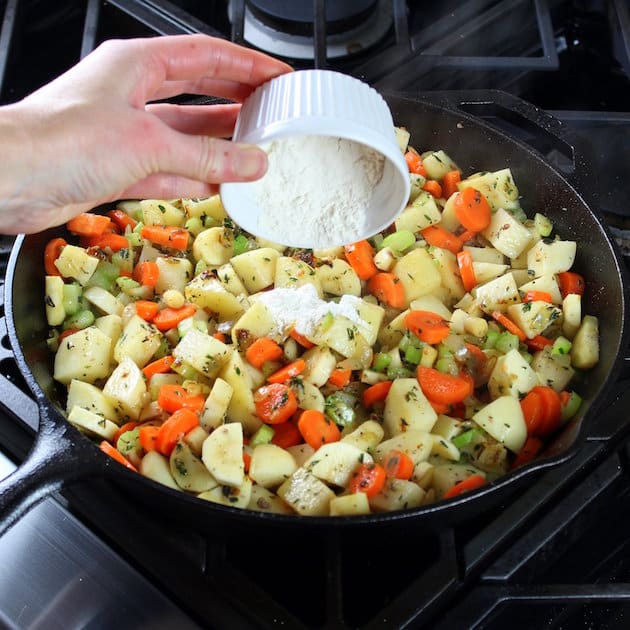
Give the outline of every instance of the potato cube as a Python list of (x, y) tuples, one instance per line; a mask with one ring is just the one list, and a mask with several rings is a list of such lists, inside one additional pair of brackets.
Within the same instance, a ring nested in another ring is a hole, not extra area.
[(60, 344), (55, 356), (53, 376), (55, 380), (67, 385), (71, 380), (76, 379), (90, 383), (102, 378), (106, 378), (110, 373), (111, 339), (95, 327), (91, 326), (65, 337)]
[(437, 419), (437, 414), (425, 396), (415, 378), (399, 378), (394, 381), (385, 401), (384, 418), (383, 426), (388, 434), (392, 436), (412, 430), (430, 431)]
[(273, 248), (261, 248), (255, 249), (233, 257), (231, 261), (232, 266), (249, 293), (254, 293), (262, 290), (272, 285), (274, 281), (276, 270), (276, 263), (281, 254)]
[(137, 420), (148, 396), (143, 374), (139, 368), (132, 359), (125, 356), (109, 377), (103, 389), (103, 393), (115, 402), (120, 410), (118, 414), (121, 417), (125, 415), (133, 420)]
[(184, 336), (173, 350), (173, 355), (177, 360), (189, 364), (205, 376), (211, 378), (217, 376), (223, 365), (226, 363), (233, 351), (230, 347), (206, 333), (202, 332), (195, 328), (191, 328)]
[(429, 294), (439, 287), (442, 279), (433, 259), (425, 249), (418, 248), (413, 250), (398, 260), (394, 267), (393, 272), (399, 280), (404, 289), (407, 303), (423, 295)]

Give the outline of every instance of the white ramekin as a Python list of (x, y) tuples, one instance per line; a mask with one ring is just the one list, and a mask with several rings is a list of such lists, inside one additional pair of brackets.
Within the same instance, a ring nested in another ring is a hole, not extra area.
[[(324, 70), (305, 70), (282, 75), (257, 88), (243, 103), (232, 140), (264, 146), (274, 140), (293, 136), (316, 135), (342, 138), (363, 144), (381, 153), (385, 158), (382, 178), (375, 188), (366, 216), (364, 233), (356, 234), (349, 242), (366, 238), (388, 227), (407, 204), (410, 190), (408, 168), (397, 142), (391, 113), (387, 104), (379, 93), (364, 82), (345, 74)], [(285, 242), (281, 234), (266, 234), (259, 224), (259, 217), (262, 211), (257, 204), (252, 183), (225, 183), (220, 186), (221, 197), (226, 210), (233, 220), (246, 231), (275, 242), (296, 247), (327, 247), (346, 244), (313, 242), (313, 236), (305, 233), (301, 242)], [(321, 182), (312, 181), (305, 185), (321, 186)]]

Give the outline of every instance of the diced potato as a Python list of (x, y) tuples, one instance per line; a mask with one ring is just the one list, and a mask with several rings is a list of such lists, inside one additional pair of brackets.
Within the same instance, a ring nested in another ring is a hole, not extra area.
[(573, 344), (571, 350), (571, 363), (574, 368), (581, 370), (586, 370), (595, 367), (599, 360), (599, 327), (598, 320), (595, 316), (585, 315), (580, 326), (573, 340)]
[(63, 323), (66, 315), (65, 309), (63, 303), (63, 294), (64, 280), (59, 276), (49, 276), (47, 275), (45, 279), (45, 306), (47, 322), (49, 326), (57, 326)]
[(183, 440), (179, 440), (175, 446), (170, 456), (169, 460), (171, 475), (179, 487), (184, 490), (197, 493), (211, 490), (219, 485), (218, 481), (212, 476), (200, 458), (195, 455), (188, 444)]
[(330, 516), (340, 516), (361, 515), (370, 514), (370, 506), (366, 493), (358, 492), (333, 498), (330, 503)]
[(302, 467), (305, 461), (307, 461), (315, 451), (310, 445), (305, 443), (289, 447), (286, 450), (291, 453), (295, 460), (298, 467)]
[(305, 468), (298, 468), (289, 479), (284, 482), (278, 489), (277, 494), (300, 515), (309, 516), (324, 516), (329, 514), (329, 506), (331, 501), (335, 496), (334, 492)]
[(277, 250), (270, 248), (261, 248), (245, 252), (236, 256), (231, 259), (232, 266), (249, 293), (254, 293), (262, 290), (272, 285), (274, 281), (276, 270), (276, 264), (280, 254)]
[(226, 381), (221, 378), (217, 378), (214, 383), (211, 391), (206, 399), (200, 420), (201, 426), (209, 432), (223, 423), (229, 406), (233, 391), (233, 387)]
[(123, 329), (123, 324), (122, 319), (119, 315), (111, 314), (97, 317), (94, 323), (95, 327), (112, 339), (112, 360), (113, 358), (113, 349), (121, 334)]
[(290, 384), (297, 398), (298, 402), (299, 408), (304, 410), (311, 409), (324, 412), (325, 406), (325, 400), (321, 390), (310, 382), (299, 377), (291, 380)]
[(519, 290), (523, 295), (529, 291), (541, 291), (549, 293), (551, 296), (553, 304), (558, 305), (562, 303), (562, 298), (556, 277), (552, 274), (546, 274), (527, 282), (519, 285)]
[(195, 239), (193, 245), (193, 255), (196, 261), (202, 260), (210, 266), (220, 266), (229, 262), (232, 257), (234, 250), (234, 234), (233, 230), (222, 227), (211, 227), (201, 232)]
[(106, 382), (102, 392), (114, 401), (120, 409), (119, 416), (125, 415), (134, 420), (138, 419), (141, 410), (145, 403), (147, 395), (147, 391), (143, 374), (139, 368), (132, 359), (125, 357), (120, 362)]
[(530, 245), (532, 238), (530, 231), (507, 211), (500, 206), (491, 216), (491, 221), (488, 227), (483, 231), (483, 235), (488, 239), (497, 250), (509, 258), (516, 258)]
[(484, 262), (473, 262), (473, 269), (475, 278), (480, 285), (501, 276), (509, 269), (509, 265)]
[(82, 296), (92, 305), (102, 312), (108, 315), (116, 315), (120, 316), (122, 314), (124, 307), (118, 298), (111, 293), (101, 287), (93, 286), (85, 289)]
[(243, 306), (236, 296), (227, 290), (223, 284), (209, 273), (202, 273), (197, 276), (186, 285), (184, 292), (186, 300), (217, 315), (220, 321), (230, 321), (240, 317), (243, 312)]
[(210, 197), (203, 199), (182, 199), (182, 204), (186, 212), (189, 217), (197, 217), (202, 218), (206, 216), (218, 223), (222, 223), (225, 218), (227, 218), (227, 214), (224, 208), (219, 193)]
[(432, 430), (432, 435), (438, 435), (450, 441), (454, 437), (458, 435), (462, 432), (462, 421), (440, 413)]
[(159, 295), (170, 289), (174, 289), (184, 294), (186, 285), (193, 276), (193, 270), (192, 265), (188, 259), (184, 258), (168, 256), (158, 256), (155, 261), (159, 269), (159, 277), (155, 289)]
[(336, 258), (332, 260), (330, 264), (323, 264), (315, 268), (315, 272), (323, 292), (329, 294), (337, 296), (348, 295), (360, 296), (361, 292), (361, 283), (359, 277), (351, 266), (344, 260)]
[(121, 335), (115, 345), (114, 350), (114, 359), (119, 363), (126, 357), (131, 359), (141, 368), (145, 366), (153, 356), (161, 344), (162, 335), (157, 328), (137, 315), (134, 315), (126, 324)]
[(562, 315), (561, 309), (544, 301), (536, 300), (530, 302), (519, 304), (515, 304), (508, 306), (507, 311), (508, 316), (525, 334), (527, 338), (531, 339), (540, 334), (555, 322), (559, 322)]
[(90, 383), (107, 377), (110, 373), (111, 339), (95, 327), (91, 326), (65, 337), (60, 344), (55, 356), (53, 376), (55, 380), (67, 385), (71, 380), (76, 379)]
[(385, 401), (384, 418), (383, 425), (387, 433), (391, 436), (411, 430), (430, 431), (437, 419), (437, 414), (425, 396), (415, 378), (401, 378), (394, 381)]
[(378, 336), (378, 340), (383, 347), (384, 348), (392, 348), (397, 347), (400, 341), (404, 335), (407, 329), (405, 322), (405, 317), (410, 312), (408, 308), (402, 312), (381, 329)]
[(281, 341), (283, 331), (278, 331), (275, 320), (271, 311), (261, 302), (253, 302), (251, 305), (233, 326), (231, 335), (234, 346), (240, 351), (244, 351), (252, 342), (261, 337), (269, 336), (273, 338), (277, 341)]
[(531, 367), (536, 373), (540, 384), (549, 386), (559, 392), (566, 388), (575, 373), (575, 371), (571, 365), (571, 355), (552, 355), (551, 346), (548, 346), (544, 349), (534, 354), (531, 365)]
[(491, 263), (499, 265), (505, 264), (505, 258), (503, 254), (496, 249), (491, 247), (477, 247), (464, 245), (463, 249), (469, 252), (474, 262), (480, 262)]
[(582, 319), (581, 296), (578, 294), (568, 294), (562, 302), (563, 317), (562, 328), (562, 332), (568, 339), (573, 339), (581, 324)]
[(243, 429), (240, 423), (236, 422), (222, 425), (213, 430), (204, 442), (202, 449), (202, 460), (211, 475), (216, 479), (219, 484), (237, 488), (241, 486), (244, 480), (243, 445)]
[(406, 207), (396, 219), (395, 226), (397, 231), (406, 230), (416, 233), (431, 225), (441, 222), (441, 213), (435, 201), (434, 197), (425, 191), (421, 191), (411, 204)]
[(548, 242), (541, 240), (532, 247), (528, 252), (527, 257), (528, 269), (533, 270), (536, 277), (554, 274), (566, 271), (570, 269), (574, 263), (576, 252), (576, 241), (556, 241)]
[(200, 425), (198, 425), (183, 436), (183, 441), (189, 446), (191, 450), (197, 457), (201, 457), (203, 443), (208, 436), (208, 432)]
[(251, 435), (260, 427), (261, 423), (255, 413), (252, 379), (239, 352), (233, 352), (219, 374), (220, 378), (227, 382), (233, 388), (227, 408), (226, 417), (227, 422), (239, 423), (243, 425), (246, 434)]
[(520, 298), (517, 286), (512, 273), (508, 272), (502, 276), (475, 288), (473, 292), (476, 300), (481, 310), (490, 315), (494, 311), (505, 311), (510, 304), (514, 304), (520, 302)]
[(438, 150), (436, 151), (427, 151), (422, 154), (422, 159), (428, 178), (437, 180), (441, 180), (448, 172), (455, 170), (459, 170), (457, 166), (447, 153), (442, 150)]
[(75, 407), (83, 408), (109, 420), (116, 422), (118, 418), (114, 404), (106, 397), (101, 389), (91, 384), (76, 379), (72, 379), (68, 387), (68, 394), (66, 408), (68, 413)]
[(94, 437), (106, 440), (112, 440), (118, 429), (118, 425), (100, 414), (75, 405), (70, 411), (68, 415), (68, 421), (74, 426), (83, 432), (88, 434)]
[(478, 424), (489, 434), (513, 452), (518, 453), (523, 446), (527, 438), (527, 429), (519, 400), (511, 395), (507, 395), (498, 398), (473, 415), (472, 420)]
[(306, 361), (306, 367), (302, 375), (304, 380), (317, 387), (323, 386), (328, 380), (336, 366), (337, 360), (335, 356), (328, 347), (315, 346), (305, 352), (302, 358)]
[(63, 247), (60, 254), (54, 263), (60, 273), (63, 277), (76, 279), (84, 287), (92, 276), (98, 265), (99, 259), (89, 255), (84, 248), (68, 244)]
[(415, 466), (416, 465), (427, 460), (431, 454), (433, 446), (433, 439), (430, 433), (415, 429), (408, 430), (378, 444), (374, 450), (374, 456), (377, 462), (382, 463), (387, 455), (392, 450), (400, 450), (406, 453), (412, 460)]
[(184, 225), (185, 219), (185, 215), (184, 211), (165, 200), (146, 199), (139, 202), (140, 208), (142, 215), (142, 222), (146, 225), (160, 225), (158, 224), (180, 227)]
[(173, 350), (173, 355), (178, 361), (186, 363), (198, 370), (201, 374), (210, 378), (217, 376), (222, 367), (228, 360), (233, 351), (230, 347), (208, 334), (202, 332), (195, 328), (191, 328), (184, 336)]
[(370, 303), (363, 299), (357, 299), (355, 302), (358, 316), (362, 321), (357, 324), (361, 333), (369, 345), (373, 346), (376, 341), (382, 322), (384, 318), (385, 310), (377, 304)]
[(410, 136), (410, 132), (406, 128), (398, 126), (394, 128), (397, 142), (400, 149), (402, 153), (406, 152), (409, 142)]
[(384, 430), (379, 422), (372, 420), (367, 420), (359, 425), (356, 429), (342, 437), (341, 442), (353, 445), (358, 449), (362, 451), (371, 451), (380, 443), (384, 436)]
[(477, 174), (469, 177), (458, 184), (459, 191), (467, 187), (472, 187), (480, 191), (486, 198), (489, 204), (493, 210), (501, 209), (512, 210), (519, 208), (519, 192), (514, 182), (510, 169), (506, 168), (498, 171)]
[(333, 317), (332, 325), (328, 326), (323, 334), (314, 337), (314, 341), (320, 345), (325, 345), (347, 358), (354, 357), (364, 359), (356, 369), (361, 369), (367, 367), (371, 364), (372, 356), (372, 352), (371, 348), (359, 330), (358, 326), (354, 322), (342, 315), (337, 315)]
[(291, 453), (280, 447), (274, 444), (269, 443), (256, 445), (252, 453), (249, 471), (249, 475), (252, 480), (261, 486), (267, 488), (275, 488), (288, 479), (297, 469), (297, 465)]
[(442, 211), (441, 227), (443, 227), (449, 231), (456, 232), (460, 226), (459, 218), (457, 218), (455, 202), (459, 193), (455, 192), (447, 199), (443, 208)]
[(198, 498), (212, 502), (240, 509), (245, 509), (250, 504), (253, 484), (249, 478), (245, 477), (241, 485), (237, 487), (226, 485), (222, 486), (220, 485), (210, 490), (197, 495)]
[(173, 478), (170, 468), (169, 460), (157, 451), (149, 451), (142, 459), (139, 468), (139, 472), (144, 476), (172, 489), (181, 490)]
[(217, 277), (227, 291), (238, 297), (239, 296), (247, 295), (248, 293), (244, 285), (236, 272), (230, 263), (226, 263), (217, 269)]
[(425, 491), (418, 485), (414, 482), (400, 479), (391, 478), (386, 481), (384, 488), (377, 494), (373, 497), (369, 498), (369, 505), (375, 511), (391, 511), (414, 508), (422, 505), (425, 495)]
[(441, 280), (440, 272), (437, 268), (433, 259), (426, 250), (418, 248), (413, 250), (398, 260), (394, 267), (393, 272), (399, 280), (404, 289), (407, 303), (423, 295), (429, 294), (440, 286)]
[(346, 488), (352, 475), (362, 463), (368, 463), (372, 462), (372, 457), (352, 444), (342, 441), (333, 443), (323, 444), (302, 466), (315, 476), (330, 485)]
[(440, 316), (447, 321), (450, 321), (452, 314), (451, 310), (446, 307), (443, 302), (433, 295), (425, 295), (413, 300), (410, 304), (410, 310), (421, 310), (433, 312)]
[(438, 497), (441, 498), (448, 490), (461, 481), (473, 475), (480, 475), (485, 478), (487, 473), (471, 465), (457, 464), (444, 465), (434, 466), (433, 473), (432, 483)]
[(529, 364), (522, 356), (517, 349), (512, 349), (505, 355), (498, 357), (497, 361), (488, 381), (488, 389), (493, 399), (495, 399), (505, 396), (511, 396), (518, 399), (524, 394), (528, 392), (535, 386), (540, 384), (536, 373)]
[(246, 509), (262, 512), (267, 512), (279, 514), (294, 514), (293, 510), (281, 499), (277, 495), (265, 488), (255, 483), (252, 486), (250, 500)]
[(274, 288), (297, 288), (309, 284), (313, 285), (317, 292), (318, 297), (323, 297), (323, 292), (320, 279), (314, 268), (309, 265), (305, 262), (291, 257), (284, 256), (280, 256), (275, 263)]
[[(435, 247), (431, 249), (431, 255), (434, 260), (439, 273), (441, 286), (445, 288), (447, 292), (449, 302), (451, 303), (461, 299), (464, 296), (465, 292), (461, 279), (455, 254), (445, 249)], [(438, 295), (437, 288), (431, 293)]]
[(442, 436), (432, 434), (433, 440), (432, 453), (446, 460), (459, 461), (461, 455), (458, 449), (451, 441), (446, 439)]

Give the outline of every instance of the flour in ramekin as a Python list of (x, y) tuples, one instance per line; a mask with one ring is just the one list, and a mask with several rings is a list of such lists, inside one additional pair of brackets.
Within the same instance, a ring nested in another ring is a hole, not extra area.
[(375, 187), (383, 177), (384, 157), (379, 153), (359, 143), (335, 137), (308, 135), (274, 140), (267, 148), (269, 167), (265, 176), (253, 184), (255, 198), (262, 210), (258, 224), (262, 232), (277, 242), (290, 245), (310, 243), (312, 248), (352, 242), (365, 233), (368, 210)]

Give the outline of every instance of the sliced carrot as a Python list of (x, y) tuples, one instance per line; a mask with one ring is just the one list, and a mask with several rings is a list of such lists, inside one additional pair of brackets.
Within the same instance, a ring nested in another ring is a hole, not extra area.
[(122, 249), (126, 249), (130, 248), (129, 241), (123, 236), (119, 234), (109, 233), (105, 233), (95, 238), (94, 242), (91, 242), (91, 246), (97, 247), (102, 250), (109, 248), (114, 252), (120, 251)]
[(526, 339), (525, 343), (530, 351), (536, 352), (542, 350), (549, 345), (553, 345), (553, 340), (547, 337), (541, 335), (537, 335), (531, 339)]
[(438, 199), (442, 197), (442, 187), (438, 181), (432, 180), (426, 180), (425, 184), (423, 185), (422, 190), (430, 193), (434, 197)]
[(300, 444), (303, 440), (300, 432), (295, 423), (291, 421), (281, 423), (273, 425), (274, 433), (271, 442), (280, 447), (285, 449)]
[(283, 383), (303, 372), (306, 367), (306, 363), (305, 360), (300, 358), (292, 362), (281, 368), (269, 376), (266, 380), (270, 383)]
[(391, 449), (386, 455), (383, 461), (383, 467), (385, 470), (388, 477), (406, 480), (410, 479), (414, 470), (414, 465), (413, 461), (409, 455), (403, 451), (396, 449)]
[(524, 419), (527, 429), (528, 435), (538, 435), (540, 428), (545, 424), (545, 413), (543, 400), (539, 393), (530, 391), (521, 399), (520, 404)]
[(107, 454), (116, 461), (129, 469), (137, 473), (137, 469), (115, 448), (111, 444), (104, 439), (99, 445), (100, 450)]
[(260, 420), (267, 424), (278, 424), (286, 422), (297, 411), (298, 405), (297, 398), (291, 389), (285, 383), (271, 383), (260, 387), (254, 394), (254, 399), (256, 414)]
[(408, 167), (409, 172), (413, 173), (426, 177), (426, 170), (423, 164), (421, 157), (414, 151), (409, 150), (405, 153), (404, 157)]
[(389, 272), (380, 272), (372, 276), (368, 282), (367, 287), (368, 292), (375, 296), (381, 302), (394, 308), (403, 309), (406, 305), (406, 300), (404, 288), (397, 276)]
[(60, 342), (67, 337), (79, 331), (79, 329), (77, 328), (70, 328), (63, 331), (59, 334), (58, 341)]
[(354, 493), (360, 492), (366, 494), (368, 498), (374, 497), (384, 488), (387, 477), (385, 469), (381, 465), (374, 463), (361, 464), (352, 475), (348, 488), (349, 492)]
[(189, 239), (189, 233), (186, 229), (172, 226), (156, 225), (147, 225), (141, 228), (141, 236), (155, 244), (179, 250), (187, 250)]
[(491, 209), (485, 196), (478, 190), (472, 187), (467, 187), (460, 191), (454, 202), (454, 209), (458, 220), (466, 229), (475, 232), (479, 232), (487, 228), (491, 220)]
[(171, 355), (167, 355), (148, 364), (142, 370), (145, 377), (148, 380), (156, 374), (167, 373), (171, 371), (171, 367), (175, 360), (175, 357)]
[(159, 311), (154, 318), (152, 323), (161, 331), (166, 331), (177, 326), (183, 320), (193, 316), (197, 310), (195, 305), (189, 304), (177, 309), (167, 307)]
[(527, 338), (524, 332), (511, 320), (505, 315), (499, 311), (493, 311), (491, 316), (509, 332), (517, 336), (519, 340), (525, 342)]
[(277, 361), (282, 358), (284, 352), (282, 347), (278, 345), (275, 341), (267, 337), (260, 337), (253, 342), (248, 348), (246, 352), (246, 358), (250, 364), (257, 368), (261, 368), (266, 361)]
[(379, 271), (374, 262), (374, 250), (368, 241), (362, 240), (344, 247), (346, 259), (357, 274), (361, 280), (368, 280)]
[(51, 239), (46, 245), (44, 253), (44, 262), (46, 274), (52, 276), (56, 275), (57, 276), (61, 275), (54, 263), (60, 255), (61, 251), (67, 244), (66, 240), (60, 237)]
[(122, 434), (132, 430), (138, 426), (138, 422), (131, 421), (122, 425), (117, 431), (112, 439), (112, 443), (115, 445), (117, 444), (118, 440)]
[(362, 402), (364, 407), (368, 408), (377, 403), (385, 400), (394, 381), (386, 380), (388, 381), (382, 381), (368, 387), (362, 394)]
[(526, 440), (524, 445), (517, 455), (512, 464), (512, 469), (517, 468), (528, 463), (534, 459), (542, 449), (544, 443), (540, 438), (533, 436), (529, 436)]
[(561, 294), (563, 298), (570, 294), (574, 294), (583, 295), (585, 288), (585, 281), (582, 275), (573, 272), (565, 272), (557, 273), (557, 277)]
[(244, 472), (247, 474), (249, 471), (251, 464), (251, 455), (245, 451), (243, 451), (242, 458), (243, 456)]
[(225, 343), (227, 339), (227, 336), (222, 332), (216, 332), (212, 334), (212, 337), (222, 342), (223, 343)]
[(151, 425), (146, 425), (139, 428), (139, 440), (141, 445), (145, 452), (156, 450), (156, 442), (158, 435), (160, 427)]
[(457, 253), (457, 261), (462, 281), (464, 288), (467, 292), (471, 292), (478, 283), (475, 274), (472, 256), (468, 250), (463, 250)]
[(483, 486), (486, 482), (484, 476), (476, 474), (478, 475), (472, 475), (454, 485), (443, 495), (443, 499), (448, 499), (456, 497), (465, 492), (474, 490)]
[(552, 303), (552, 295), (548, 292), (537, 290), (528, 290), (524, 295), (522, 299), (522, 303), (527, 303), (537, 301), (542, 301)]
[(444, 198), (447, 199), (453, 194), (457, 192), (458, 188), (457, 184), (461, 181), (461, 174), (459, 170), (452, 170), (445, 174), (442, 180), (442, 190)]
[(331, 374), (327, 382), (336, 387), (342, 388), (349, 384), (352, 373), (352, 370), (348, 368), (349, 369), (336, 368)]
[(205, 402), (204, 396), (190, 395), (182, 385), (168, 383), (161, 386), (158, 393), (157, 401), (159, 406), (167, 412), (172, 413), (184, 408), (198, 412), (203, 409)]
[(145, 286), (153, 288), (155, 287), (159, 279), (160, 272), (159, 267), (154, 261), (144, 261), (137, 264), (133, 272), (133, 279)]
[(460, 239), (461, 243), (466, 243), (471, 240), (475, 238), (477, 236), (477, 232), (469, 231), (471, 230), (467, 230), (463, 232), (462, 232), (456, 236)]
[(309, 340), (303, 335), (299, 333), (293, 328), (289, 333), (290, 337), (294, 339), (297, 343), (304, 347), (304, 348), (309, 349), (316, 345)]
[(304, 440), (309, 445), (316, 450), (324, 444), (329, 443), (336, 442), (341, 439), (341, 432), (335, 423), (318, 410), (311, 409), (303, 411), (298, 420), (298, 429)]
[(412, 310), (404, 317), (404, 323), (408, 330), (421, 340), (429, 344), (434, 345), (440, 343), (450, 334), (450, 330), (448, 322), (439, 315), (430, 311), (418, 310)]
[(194, 428), (199, 425), (199, 418), (196, 412), (191, 409), (185, 408), (181, 408), (173, 413), (159, 428), (155, 444), (156, 449), (164, 455), (169, 456), (173, 450), (178, 440)]
[(464, 372), (457, 376), (441, 372), (436, 369), (418, 366), (417, 371), (417, 378), (421, 388), (426, 397), (431, 401), (449, 405), (459, 403), (463, 401), (474, 392), (474, 384), (471, 377)]
[(438, 225), (432, 225), (420, 231), (422, 236), (430, 245), (451, 251), (453, 253), (458, 253), (463, 247), (462, 241), (454, 234), (443, 227)]
[(143, 319), (148, 322), (154, 321), (153, 320), (158, 313), (159, 307), (158, 303), (150, 300), (137, 300), (135, 303), (136, 314)]
[(80, 236), (92, 237), (102, 235), (111, 224), (111, 219), (106, 216), (90, 213), (81, 213), (66, 223), (66, 226), (69, 231)]
[(137, 222), (125, 212), (119, 209), (115, 209), (108, 212), (107, 215), (112, 221), (123, 233), (128, 226), (132, 230), (137, 226)]
[(540, 385), (533, 387), (530, 393), (534, 392), (539, 395), (542, 401), (544, 412), (544, 420), (542, 424), (539, 428), (537, 434), (543, 437), (552, 433), (560, 426), (562, 414), (562, 405), (560, 395), (552, 387)]

